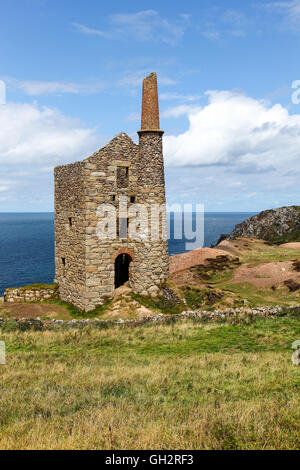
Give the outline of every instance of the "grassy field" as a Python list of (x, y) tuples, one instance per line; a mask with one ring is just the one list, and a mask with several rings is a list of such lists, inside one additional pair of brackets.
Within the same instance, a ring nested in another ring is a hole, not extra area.
[(0, 336), (7, 346), (7, 365), (0, 367), (0, 449), (251, 449), (299, 449), (300, 435), (299, 369), (291, 363), (291, 343), (300, 337), (300, 322), (298, 316), (287, 316), (274, 319), (258, 319), (237, 324), (180, 322), (168, 325), (150, 324), (133, 328), (121, 326), (104, 329), (61, 329), (57, 331), (25, 332), (3, 329)]

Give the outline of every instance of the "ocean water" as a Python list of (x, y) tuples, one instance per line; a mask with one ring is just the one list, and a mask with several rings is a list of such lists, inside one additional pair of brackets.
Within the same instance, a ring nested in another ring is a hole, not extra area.
[[(37, 282), (52, 283), (54, 278), (54, 215), (50, 213), (0, 213), (0, 297), (6, 288), (25, 285)], [(222, 233), (230, 233), (236, 225), (255, 213), (222, 213), (206, 213), (204, 219), (204, 246), (215, 244)], [(185, 240), (175, 240), (171, 229), (171, 236), (169, 242), (169, 255), (186, 252)]]

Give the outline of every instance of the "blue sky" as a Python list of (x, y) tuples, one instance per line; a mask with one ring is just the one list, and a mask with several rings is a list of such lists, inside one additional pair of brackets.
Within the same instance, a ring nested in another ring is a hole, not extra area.
[(204, 203), (206, 211), (255, 211), (292, 204), (300, 204), (300, 106), (292, 96), (298, 90), (291, 87), (299, 79), (300, 0), (280, 1), (201, 1), (103, 2), (96, 0), (0, 0), (0, 79), (6, 84), (6, 104), (0, 105), (0, 211), (53, 211), (53, 166), (85, 158), (121, 131), (127, 132), (136, 142), (140, 123), (141, 79), (152, 71), (157, 71), (159, 82), (161, 126), (165, 131), (164, 141), (168, 203)]

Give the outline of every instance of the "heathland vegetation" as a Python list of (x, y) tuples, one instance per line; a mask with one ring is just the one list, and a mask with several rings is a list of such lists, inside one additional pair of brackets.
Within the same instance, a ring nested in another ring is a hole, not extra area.
[(97, 328), (88, 327), (42, 331), (18, 331), (13, 322), (2, 327), (1, 336), (7, 347), (7, 365), (0, 366), (0, 449), (184, 449), (298, 449), (300, 440), (299, 370), (291, 361), (291, 343), (300, 337), (299, 310), (290, 313), (273, 319), (253, 318), (216, 323), (183, 321), (169, 324), (149, 324), (135, 327), (102, 325)]

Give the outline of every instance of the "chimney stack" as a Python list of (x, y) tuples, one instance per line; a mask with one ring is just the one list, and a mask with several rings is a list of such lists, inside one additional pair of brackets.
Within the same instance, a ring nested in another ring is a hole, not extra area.
[(146, 77), (143, 81), (143, 87), (142, 108), (141, 127), (141, 131), (160, 131), (159, 116), (159, 107), (157, 85), (157, 75), (155, 72)]
[(163, 144), (162, 140), (163, 132), (160, 128), (159, 117), (159, 109), (157, 85), (157, 77), (156, 73), (152, 73), (144, 79), (143, 84), (142, 112), (141, 125), (141, 129), (138, 133), (139, 137), (139, 158), (140, 176), (139, 183), (145, 190), (149, 187), (149, 191), (157, 191), (160, 195), (159, 199), (161, 203), (165, 203), (165, 192), (163, 152)]

